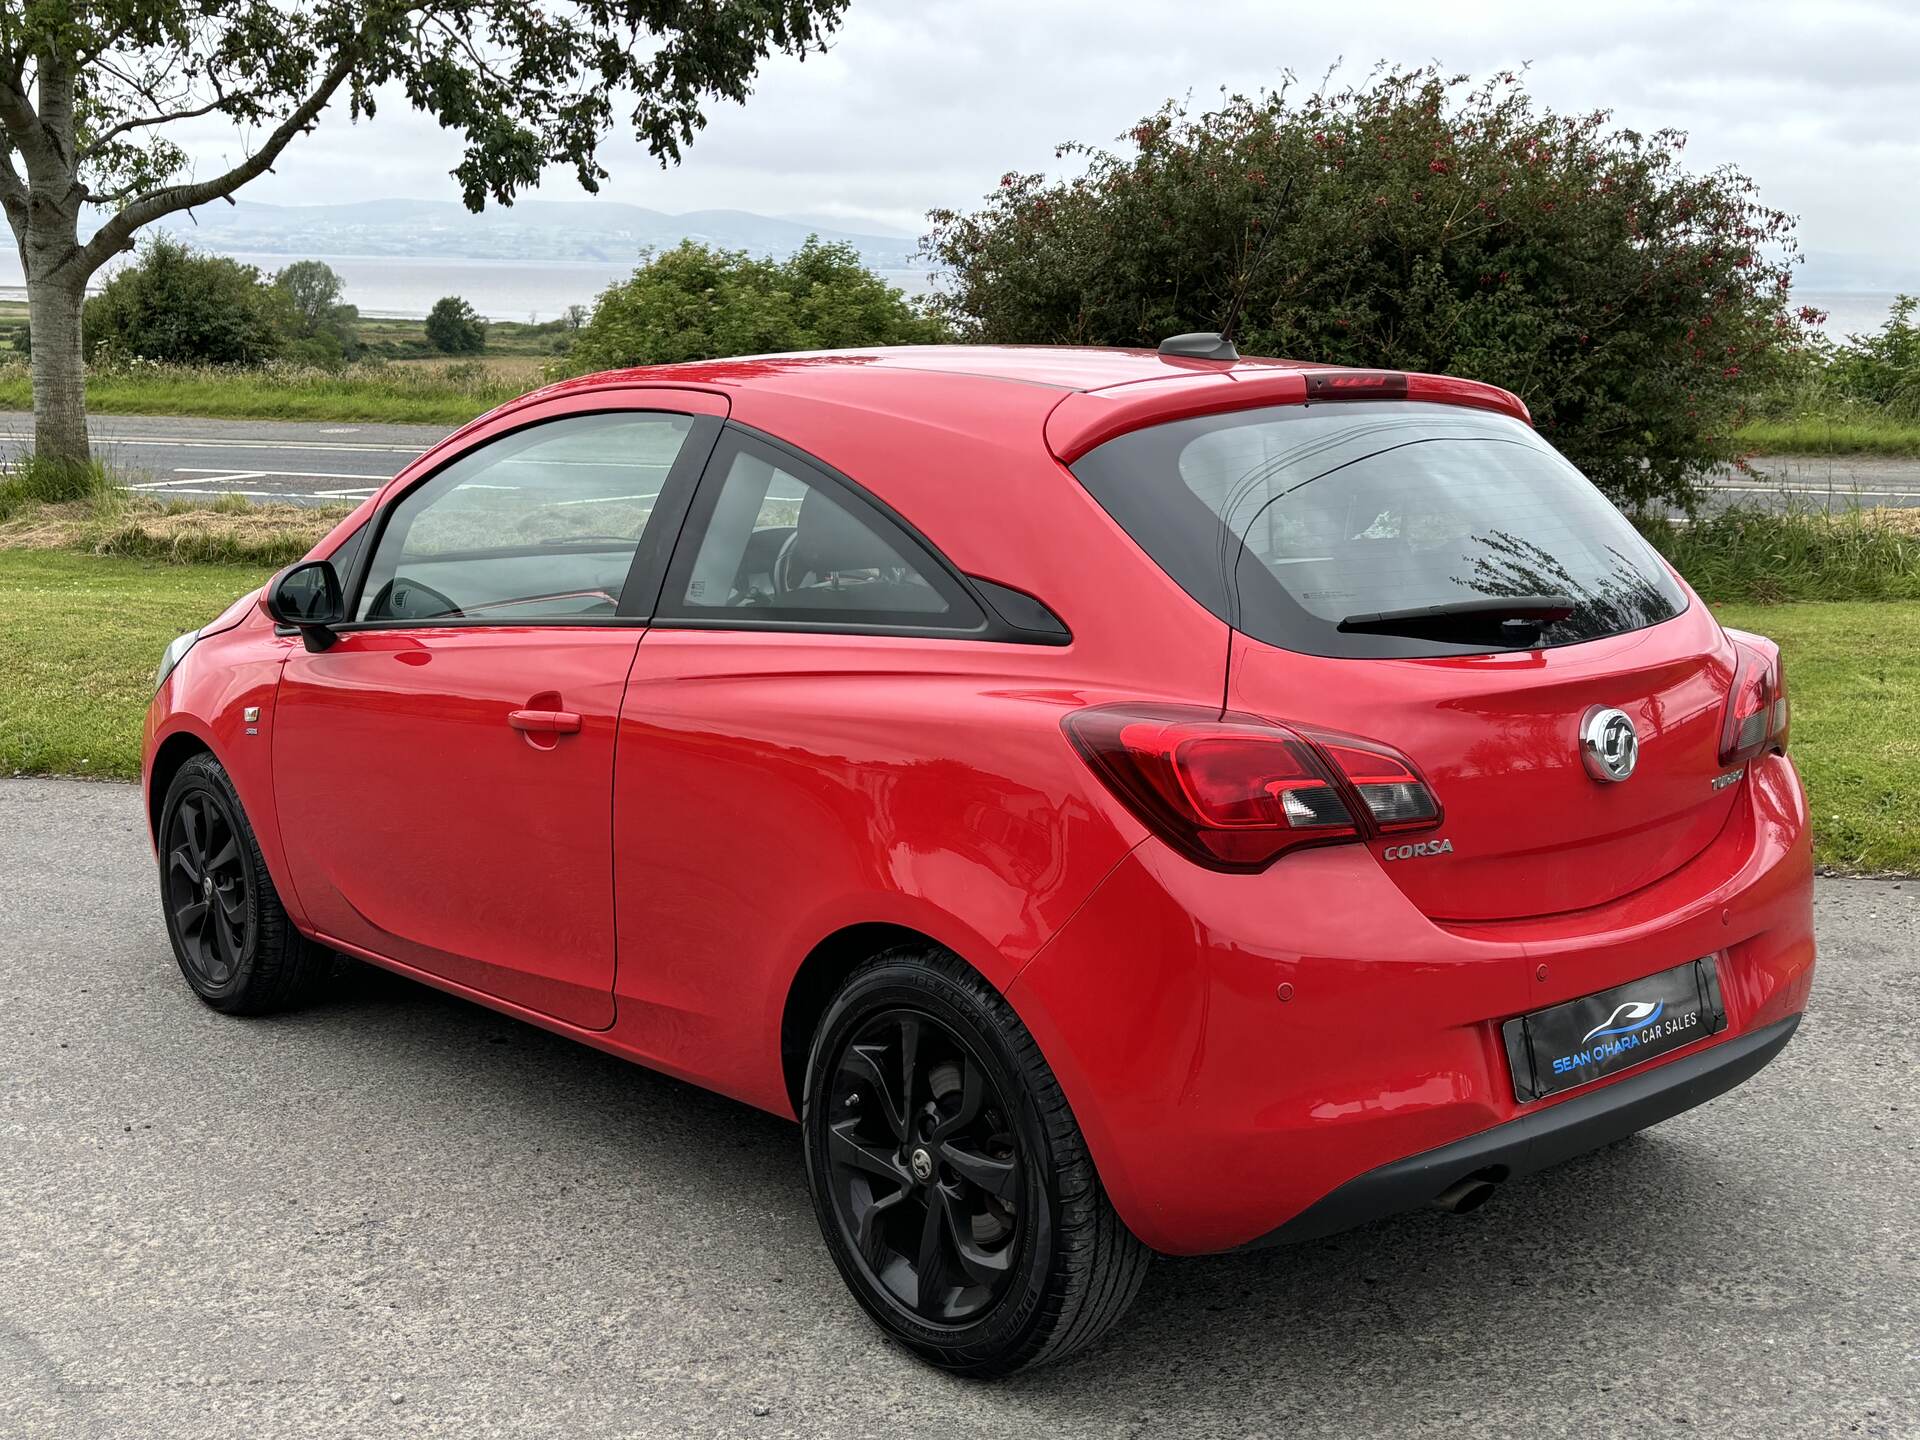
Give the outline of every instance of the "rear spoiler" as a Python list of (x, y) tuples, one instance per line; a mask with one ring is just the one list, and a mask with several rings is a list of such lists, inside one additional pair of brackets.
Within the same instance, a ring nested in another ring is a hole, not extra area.
[(1527, 406), (1511, 392), (1482, 382), (1429, 374), (1325, 367), (1296, 369), (1271, 366), (1210, 367), (1165, 377), (1070, 394), (1049, 414), (1044, 431), (1050, 450), (1063, 463), (1070, 464), (1106, 441), (1133, 430), (1185, 418), (1268, 406), (1374, 399), (1405, 399), (1491, 410), (1532, 424)]

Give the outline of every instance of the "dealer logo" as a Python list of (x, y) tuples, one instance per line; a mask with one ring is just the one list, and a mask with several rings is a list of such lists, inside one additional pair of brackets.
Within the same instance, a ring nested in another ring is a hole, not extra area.
[(1609, 1017), (1582, 1037), (1581, 1045), (1598, 1038), (1628, 1033), (1659, 1019), (1664, 1007), (1664, 1000), (1657, 1002), (1627, 1002), (1619, 1005)]

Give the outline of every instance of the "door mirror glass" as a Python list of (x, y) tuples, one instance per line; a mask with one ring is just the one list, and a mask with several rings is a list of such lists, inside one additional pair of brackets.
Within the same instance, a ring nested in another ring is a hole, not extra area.
[(276, 575), (267, 590), (267, 611), (277, 623), (299, 627), (325, 627), (340, 623), (344, 619), (341, 587), (333, 565), (327, 560), (315, 560), (293, 566)]

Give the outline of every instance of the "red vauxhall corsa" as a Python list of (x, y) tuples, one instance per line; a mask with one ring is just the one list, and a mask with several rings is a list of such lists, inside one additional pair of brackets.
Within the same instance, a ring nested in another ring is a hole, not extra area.
[(1066, 1355), (1102, 1334), (1134, 1298), (1149, 1257), (1311, 1239), (1419, 1204), (1465, 1211), (1509, 1180), (1654, 1124), (1746, 1080), (1788, 1043), (1814, 971), (1809, 833), (1777, 647), (1723, 627), (1501, 389), (1456, 379), (1241, 359), (1215, 337), (1177, 337), (1158, 352), (945, 347), (743, 359), (595, 376), (543, 390), (479, 419), (416, 461), (264, 591), (168, 647), (145, 731), (145, 788), (167, 928), (187, 983), (215, 1009), (255, 1014), (307, 997), (342, 951), (801, 1122), (806, 1170), (826, 1246), (859, 1302), (888, 1333), (939, 1366), (984, 1375)]

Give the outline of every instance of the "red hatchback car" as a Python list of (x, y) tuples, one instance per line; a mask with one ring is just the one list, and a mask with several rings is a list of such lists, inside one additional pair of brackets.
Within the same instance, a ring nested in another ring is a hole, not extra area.
[(886, 1331), (938, 1365), (978, 1375), (1066, 1355), (1107, 1330), (1137, 1292), (1148, 1258), (1314, 1238), (1417, 1204), (1467, 1210), (1507, 1180), (1639, 1130), (1738, 1085), (1785, 1046), (1807, 1001), (1814, 963), (1808, 826), (1776, 646), (1723, 627), (1502, 390), (1462, 380), (1240, 359), (1208, 336), (1147, 351), (951, 347), (782, 356), (603, 374), (545, 389), (483, 417), (417, 460), (269, 587), (168, 648), (146, 727), (146, 793), (168, 931), (188, 984), (216, 1009), (253, 1014), (305, 998), (342, 951), (801, 1122), (806, 1170), (828, 1250), (857, 1298)]

